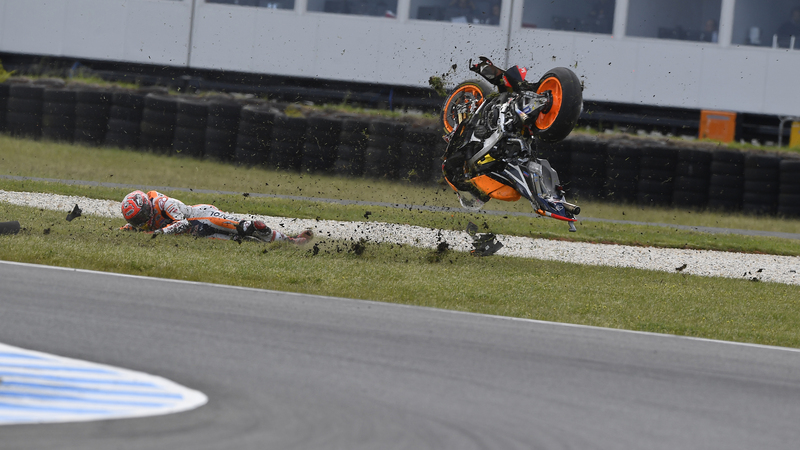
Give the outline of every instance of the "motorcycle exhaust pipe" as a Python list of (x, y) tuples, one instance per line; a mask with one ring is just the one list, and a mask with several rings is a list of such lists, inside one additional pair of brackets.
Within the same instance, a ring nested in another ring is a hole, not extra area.
[(562, 202), (562, 204), (567, 211), (574, 215), (579, 215), (581, 210), (579, 206), (565, 202)]

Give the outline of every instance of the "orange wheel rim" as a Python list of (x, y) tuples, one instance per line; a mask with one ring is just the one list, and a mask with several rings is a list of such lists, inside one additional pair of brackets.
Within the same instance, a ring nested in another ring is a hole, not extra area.
[(547, 113), (540, 113), (535, 123), (536, 127), (541, 130), (549, 128), (555, 121), (560, 111), (563, 95), (562, 86), (559, 80), (553, 76), (542, 81), (537, 91), (537, 93), (541, 94), (547, 91), (551, 91), (552, 103)]
[(461, 115), (456, 113), (455, 109), (458, 104), (465, 104), (470, 102), (476, 98), (478, 107), (483, 101), (483, 94), (478, 86), (472, 85), (465, 85), (453, 92), (448, 99), (443, 110), (443, 121), (445, 129), (448, 133), (453, 131), (458, 124), (466, 118), (466, 115)]

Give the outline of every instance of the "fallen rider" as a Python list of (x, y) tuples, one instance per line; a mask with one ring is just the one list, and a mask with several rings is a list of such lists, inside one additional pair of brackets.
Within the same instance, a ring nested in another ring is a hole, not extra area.
[(267, 226), (264, 222), (257, 220), (244, 220), (221, 211), (213, 205), (205, 204), (189, 206), (178, 200), (164, 195), (154, 190), (146, 193), (138, 190), (127, 194), (121, 203), (122, 214), (128, 223), (120, 229), (126, 230), (152, 232), (154, 237), (163, 234), (177, 234), (190, 233), (196, 236), (240, 241), (244, 239), (267, 242), (284, 241), (303, 245), (314, 236), (310, 229), (295, 236), (288, 236)]

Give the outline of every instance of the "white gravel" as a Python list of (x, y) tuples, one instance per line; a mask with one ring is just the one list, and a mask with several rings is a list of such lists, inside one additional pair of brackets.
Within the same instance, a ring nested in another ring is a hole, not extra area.
[[(740, 253), (581, 243), (498, 235), (497, 239), (505, 245), (496, 255), (542, 259), (589, 265), (600, 265), (672, 272), (681, 267), (684, 274), (735, 278), (796, 285), (800, 285), (800, 257), (748, 254)], [(435, 248), (443, 241), (448, 243), (451, 250), (468, 251), (472, 249), (472, 239), (466, 232), (430, 229), (416, 226), (369, 222), (342, 222), (336, 221), (299, 219), (265, 216), (249, 216), (263, 220), (271, 226), (288, 233), (296, 233), (310, 227), (318, 237), (346, 240), (363, 238), (373, 242), (389, 242), (427, 248)], [(121, 218), (118, 201), (93, 199), (82, 197), (20, 192), (0, 191), (0, 202), (68, 212), (78, 203), (84, 214)]]

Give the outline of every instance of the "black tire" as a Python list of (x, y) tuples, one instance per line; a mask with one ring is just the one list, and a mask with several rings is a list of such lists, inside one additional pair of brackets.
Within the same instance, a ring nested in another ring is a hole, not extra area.
[(684, 148), (678, 148), (678, 160), (683, 161), (709, 165), (713, 157), (713, 153), (709, 151), (700, 149)]
[(742, 152), (735, 150), (715, 150), (712, 157), (712, 161), (717, 162), (723, 162), (732, 163), (740, 165), (743, 165), (745, 156)]
[(176, 113), (177, 109), (178, 97), (168, 96), (170, 95), (152, 94), (145, 95), (144, 103), (145, 109), (167, 112)]
[(142, 120), (143, 110), (125, 106), (113, 105), (109, 111), (109, 119), (113, 119), (134, 122), (141, 122)]
[(205, 117), (208, 115), (209, 103), (205, 101), (191, 98), (180, 98), (177, 103), (176, 110), (178, 114), (193, 116), (200, 116)]
[(800, 195), (800, 179), (793, 179), (792, 182), (786, 182), (782, 179), (779, 185), (779, 191), (781, 194), (796, 195)]
[(715, 174), (711, 174), (709, 186), (727, 187), (732, 188), (743, 189), (744, 178), (739, 175)]
[(139, 110), (143, 110), (144, 108), (145, 93), (133, 91), (117, 91), (112, 94), (112, 105)]
[(257, 137), (239, 134), (237, 139), (237, 143), (235, 159), (237, 163), (248, 166), (254, 167), (267, 165), (268, 161), (270, 149), (269, 144), (269, 140), (262, 140)]
[(155, 109), (145, 108), (142, 115), (142, 121), (151, 123), (156, 124), (171, 125), (175, 125), (177, 117), (175, 111), (164, 111)]
[(284, 170), (299, 171), (302, 156), (301, 154), (302, 148), (296, 143), (281, 141), (271, 143), (268, 161), (268, 165), (274, 168)]
[(669, 182), (663, 182), (656, 180), (640, 179), (638, 183), (638, 194), (648, 194), (661, 197), (672, 196), (674, 189), (673, 183)]
[(255, 137), (262, 140), (266, 139), (267, 140), (271, 139), (272, 135), (272, 129), (273, 127), (271, 122), (264, 122), (256, 121), (258, 122), (242, 121), (239, 126), (239, 135), (243, 135)]
[(705, 206), (708, 202), (708, 195), (706, 191), (688, 190), (680, 190), (676, 189), (673, 193), (672, 200), (672, 204), (676, 207), (682, 207), (686, 206), (699, 208)]
[(10, 85), (8, 98), (27, 99), (42, 100), (45, 89), (45, 87), (28, 84), (13, 84)]
[(192, 115), (181, 113), (176, 114), (176, 119), (175, 123), (177, 127), (190, 128), (202, 130), (206, 129), (207, 123), (207, 116)]
[(43, 101), (40, 99), (16, 98), (11, 97), (7, 101), (7, 110), (22, 113), (30, 113), (41, 114), (43, 110)]
[(63, 103), (70, 103), (74, 104), (76, 101), (76, 93), (74, 90), (66, 89), (45, 89), (42, 98), (44, 102)]
[(72, 143), (73, 141), (74, 130), (62, 127), (44, 127), (43, 125), (41, 132), (42, 138), (47, 139), (52, 141)]
[(14, 136), (23, 136), (35, 138), (41, 136), (41, 115), (9, 111), (6, 116), (7, 131)]
[(139, 146), (139, 134), (134, 135), (125, 133), (119, 133), (110, 131), (107, 132), (105, 137), (104, 142), (106, 146), (122, 148), (135, 148)]
[(675, 177), (674, 186), (675, 190), (689, 191), (700, 192), (707, 192), (710, 183), (708, 179), (697, 178), (693, 177), (681, 176)]
[(365, 149), (364, 162), (364, 176), (371, 178), (395, 178), (397, 164), (395, 154), (386, 148), (380, 148), (369, 146)]
[(235, 146), (237, 135), (235, 132), (228, 129), (220, 129), (212, 127), (207, 127), (205, 136), (207, 141), (210, 143), (217, 143), (222, 145)]
[(61, 115), (51, 115), (47, 114), (42, 116), (42, 128), (55, 128), (70, 129), (74, 129), (75, 124), (74, 117), (67, 116)]
[(712, 175), (742, 175), (744, 171), (743, 163), (730, 162), (724, 161), (712, 161), (710, 168), (710, 172)]
[(539, 80), (537, 92), (542, 93), (550, 91), (553, 96), (553, 104), (541, 112), (534, 123), (534, 127), (538, 130), (539, 139), (546, 142), (556, 142), (564, 139), (571, 133), (581, 114), (583, 101), (582, 96), (582, 86), (580, 80), (574, 72), (564, 67), (559, 67), (551, 70)]
[(109, 106), (107, 105), (91, 103), (83, 103), (79, 102), (75, 104), (75, 116), (90, 119), (92, 119), (97, 122), (107, 122), (110, 116), (109, 113)]
[(110, 106), (112, 102), (112, 92), (92, 89), (80, 89), (75, 91), (76, 93), (76, 103), (94, 104), (101, 105)]
[(109, 119), (108, 126), (108, 132), (130, 134), (138, 136), (140, 134), (141, 130), (140, 124), (137, 122), (128, 121), (119, 119)]
[(710, 178), (710, 161), (704, 161), (678, 160), (675, 170), (676, 176), (685, 176), (699, 178)]
[(330, 171), (337, 158), (336, 146), (320, 146), (307, 140), (304, 146), (301, 167), (301, 171), (313, 173)]
[[(441, 122), (445, 133), (450, 133), (457, 127), (459, 123), (468, 117), (470, 113), (477, 109), (494, 90), (494, 87), (485, 80), (481, 79), (474, 79), (462, 82), (449, 92), (442, 105)], [(465, 110), (459, 114), (459, 109)]]
[(306, 142), (311, 142), (315, 143), (321, 147), (335, 147), (339, 142), (341, 131), (342, 121), (337, 119), (325, 117), (312, 117), (308, 119), (308, 124)]
[(745, 180), (754, 182), (763, 181), (778, 181), (780, 177), (779, 169), (777, 166), (773, 167), (745, 167), (744, 172), (744, 176)]
[(76, 115), (75, 110), (75, 103), (44, 102), (42, 105), (42, 115), (57, 115), (73, 117)]

